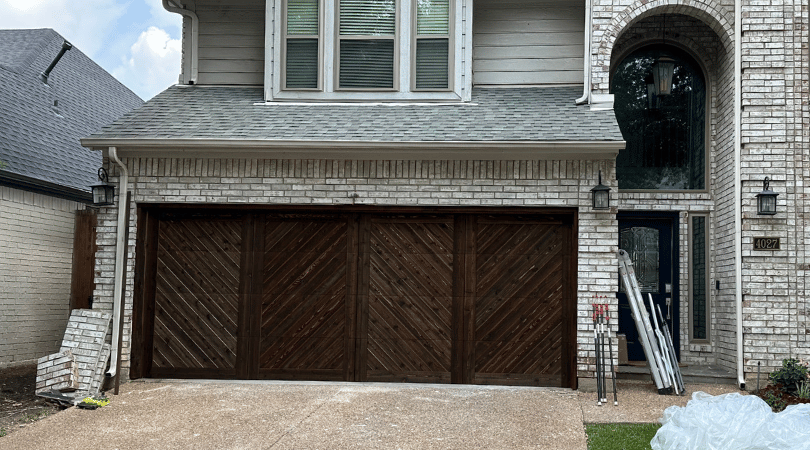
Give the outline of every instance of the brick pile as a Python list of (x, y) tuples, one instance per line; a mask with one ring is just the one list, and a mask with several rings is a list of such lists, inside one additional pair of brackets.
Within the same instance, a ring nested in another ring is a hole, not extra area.
[(77, 399), (95, 395), (100, 391), (106, 365), (110, 356), (110, 345), (105, 342), (111, 322), (111, 314), (95, 310), (73, 310), (64, 335), (60, 352), (38, 359), (36, 387), (37, 394), (59, 392), (63, 393), (71, 391), (70, 397)]

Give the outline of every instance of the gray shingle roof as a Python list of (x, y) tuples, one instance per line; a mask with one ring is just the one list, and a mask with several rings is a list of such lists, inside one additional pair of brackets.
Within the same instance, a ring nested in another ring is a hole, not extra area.
[(613, 111), (595, 111), (586, 106), (575, 106), (574, 101), (581, 93), (581, 87), (557, 87), (508, 89), (474, 89), (471, 103), (445, 104), (416, 104), (286, 103), (280, 102), (264, 104), (262, 88), (211, 87), (207, 86), (174, 86), (158, 95), (144, 105), (84, 140), (85, 145), (122, 145), (129, 140), (204, 140), (208, 139), (266, 141), (271, 145), (273, 141), (348, 141), (395, 143), (487, 142), (586, 141), (623, 142)]
[(0, 172), (0, 179), (4, 176), (27, 179), (34, 184), (41, 183), (89, 192), (89, 186), (97, 182), (96, 172), (101, 163), (101, 154), (82, 148), (79, 138), (93, 132), (144, 103), (139, 97), (119, 82), (75, 47), (66, 53), (50, 74), (48, 86), (38, 78), (59, 52), (64, 39), (52, 29), (0, 30), (0, 138), (0, 159), (5, 163)]

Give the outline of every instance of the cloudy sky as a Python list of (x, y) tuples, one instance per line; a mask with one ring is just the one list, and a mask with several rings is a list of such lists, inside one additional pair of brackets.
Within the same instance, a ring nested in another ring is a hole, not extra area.
[(180, 70), (180, 29), (182, 22), (182, 16), (164, 11), (161, 0), (0, 0), (0, 29), (33, 28), (52, 28), (141, 97), (147, 100), (177, 81)]

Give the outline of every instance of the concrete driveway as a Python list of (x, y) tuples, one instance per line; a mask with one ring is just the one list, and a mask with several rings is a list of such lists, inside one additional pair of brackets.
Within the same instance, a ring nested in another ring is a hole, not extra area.
[[(140, 381), (122, 385), (120, 396), (112, 396), (110, 405), (96, 410), (69, 409), (18, 430), (0, 439), (2, 449), (207, 449), (561, 449), (587, 449), (584, 422), (656, 422), (666, 407), (674, 404), (685, 405), (690, 397), (658, 396), (651, 384), (619, 383), (619, 406), (595, 406), (595, 394), (562, 389), (399, 384), (379, 384), (256, 382)], [(734, 391), (734, 386), (716, 385), (687, 385), (690, 392), (701, 390), (715, 395)]]

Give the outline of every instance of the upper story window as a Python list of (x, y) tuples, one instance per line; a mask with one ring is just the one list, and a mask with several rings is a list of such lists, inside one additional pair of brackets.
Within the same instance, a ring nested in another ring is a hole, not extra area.
[(395, 89), (394, 75), (398, 51), (396, 44), (397, 38), (397, 6), (395, 0), (339, 0), (338, 59), (339, 68), (338, 89)]
[(277, 50), (273, 58), (276, 62), (272, 68), (273, 94), (267, 98), (347, 100), (385, 98), (399, 99), (460, 100), (459, 66), (462, 46), (455, 43), (463, 36), (456, 31), (460, 18), (456, 16), (457, 5), (467, 0), (268, 0), (277, 6), (277, 26), (274, 30)]
[[(617, 157), (617, 179), (620, 189), (633, 190), (651, 190), (702, 191), (707, 189), (706, 114), (707, 108), (707, 94), (703, 71), (694, 59), (676, 47), (643, 47), (627, 56), (616, 68), (612, 75), (611, 91), (615, 96), (614, 107), (618, 123), (627, 144)], [(652, 70), (657, 61), (664, 57), (668, 58), (674, 65), (670, 93), (656, 96)]]
[(288, 0), (286, 4), (284, 27), (284, 86), (288, 89), (302, 89), (317, 90), (321, 88), (319, 62), (322, 58), (320, 42), (320, 15), (319, 0)]

